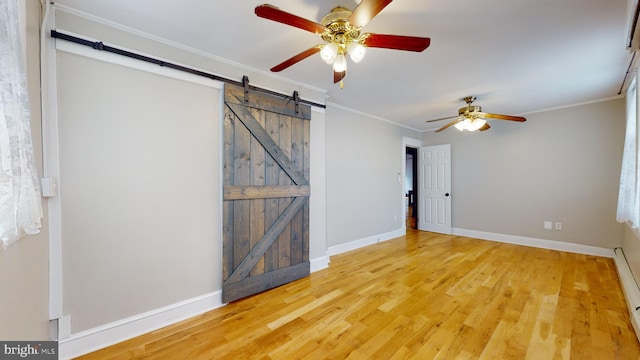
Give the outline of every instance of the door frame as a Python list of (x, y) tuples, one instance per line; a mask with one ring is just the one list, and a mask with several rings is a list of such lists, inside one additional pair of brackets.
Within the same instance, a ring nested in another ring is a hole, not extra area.
[[(401, 174), (399, 174), (401, 183), (400, 204), (401, 209), (399, 213), (402, 214), (402, 227), (406, 235), (406, 225), (407, 209), (405, 205), (405, 195), (407, 191), (404, 180), (406, 177), (406, 147), (419, 149), (420, 147), (424, 146), (422, 139), (413, 138), (404, 136), (402, 139), (401, 160)], [(419, 201), (417, 205), (417, 211), (419, 215), (421, 211)], [(414, 174), (414, 176), (418, 177), (418, 184), (420, 183), (420, 179), (418, 174)]]

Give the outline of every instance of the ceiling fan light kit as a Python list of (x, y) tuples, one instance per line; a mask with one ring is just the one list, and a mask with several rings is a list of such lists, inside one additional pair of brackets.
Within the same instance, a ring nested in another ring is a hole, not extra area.
[(346, 58), (344, 54), (339, 54), (336, 58), (333, 63), (333, 68), (334, 72), (345, 72), (347, 68), (347, 62)]
[(330, 13), (321, 19), (321, 23), (317, 23), (283, 11), (272, 5), (266, 4), (255, 7), (255, 12), (257, 16), (312, 32), (320, 36), (324, 43), (310, 48), (271, 68), (273, 72), (281, 71), (298, 62), (318, 52), (324, 62), (333, 66), (334, 78), (334, 83), (340, 82), (340, 87), (343, 88), (343, 80), (346, 75), (347, 65), (346, 55), (355, 63), (359, 63), (365, 56), (367, 47), (373, 47), (407, 51), (422, 52), (430, 45), (430, 39), (421, 37), (377, 34), (371, 33), (361, 33), (361, 29), (393, 0), (362, 0), (353, 11), (341, 6), (333, 8)]
[(322, 19), (321, 22), (325, 29), (320, 36), (325, 42), (320, 55), (327, 64), (332, 64), (334, 72), (345, 72), (347, 67), (346, 56), (348, 54), (351, 59), (354, 63), (360, 62), (364, 57), (366, 50), (361, 42), (366, 38), (366, 34), (360, 35), (360, 28), (352, 26), (348, 20), (352, 12), (346, 8), (340, 6), (331, 10), (331, 12)]
[(427, 120), (427, 122), (433, 122), (456, 118), (435, 131), (440, 132), (452, 126), (456, 127), (459, 131), (484, 131), (489, 129), (490, 127), (486, 119), (494, 119), (521, 122), (527, 121), (524, 117), (507, 115), (495, 114), (483, 112), (481, 107), (476, 105), (471, 105), (477, 98), (474, 96), (468, 96), (462, 99), (468, 104), (466, 106), (459, 109), (458, 112), (458, 116), (445, 117), (437, 119)]
[(459, 122), (454, 125), (458, 130), (463, 131), (470, 131), (470, 132), (478, 130), (484, 126), (487, 122), (486, 120), (482, 119), (474, 118), (476, 119), (470, 118), (465, 118), (464, 120)]
[(352, 42), (347, 45), (347, 52), (349, 53), (351, 60), (355, 63), (359, 63), (364, 57), (366, 53), (366, 47), (361, 44), (358, 42)]

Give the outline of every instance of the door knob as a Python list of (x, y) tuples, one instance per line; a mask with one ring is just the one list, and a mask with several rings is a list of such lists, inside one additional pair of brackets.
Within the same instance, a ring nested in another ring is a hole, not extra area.
[(449, 193), (445, 193), (446, 198), (447, 197), (451, 195)]

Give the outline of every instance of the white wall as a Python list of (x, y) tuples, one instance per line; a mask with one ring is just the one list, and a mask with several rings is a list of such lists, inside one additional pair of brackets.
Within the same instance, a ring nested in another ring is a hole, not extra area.
[[(491, 129), (485, 132), (470, 133), (451, 128), (442, 133), (426, 132), (423, 139), (426, 145), (452, 143), (452, 221), (455, 228), (581, 244), (611, 249), (621, 244), (623, 226), (615, 221), (615, 214), (624, 131), (624, 99), (606, 101), (528, 115), (525, 123), (493, 121)], [(543, 230), (544, 220), (562, 223), (562, 231)]]
[(311, 270), (312, 272), (328, 266), (326, 220), (327, 222), (327, 206), (326, 201), (327, 195), (326, 172), (326, 114), (324, 110), (314, 107), (312, 110), (312, 119), (310, 125), (310, 162), (311, 166), (310, 175), (310, 186), (312, 190), (310, 195), (309, 204), (310, 229), (309, 250), (309, 258), (311, 262)]
[(375, 118), (368, 115), (351, 111), (328, 103), (327, 110), (327, 238), (329, 247), (335, 246), (395, 231), (405, 226), (403, 204), (404, 202), (402, 169), (404, 158), (403, 136), (419, 138), (419, 133)]
[[(219, 174), (221, 153), (221, 83), (199, 78), (182, 80), (60, 51), (57, 58), (60, 159), (60, 187), (62, 206), (64, 313), (72, 315), (72, 329), (74, 333), (190, 298), (210, 293), (221, 288), (221, 178)], [(163, 74), (173, 72), (160, 69)]]
[[(48, 255), (46, 201), (43, 201), (45, 214), (40, 234), (32, 236), (26, 236), (0, 253), (0, 340), (47, 340), (49, 336), (48, 307)], [(27, 0), (26, 5), (27, 64), (28, 86), (31, 109), (31, 120), (32, 136), (38, 171), (42, 175), (41, 136), (39, 85), (39, 25), (40, 5), (38, 0)]]

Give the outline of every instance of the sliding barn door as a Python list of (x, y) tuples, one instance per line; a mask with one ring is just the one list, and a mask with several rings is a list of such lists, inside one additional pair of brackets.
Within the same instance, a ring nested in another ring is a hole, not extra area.
[(310, 191), (309, 182), (309, 133), (310, 107), (296, 104), (292, 100), (254, 91), (231, 85), (225, 85), (224, 137), (224, 172), (223, 291), (223, 302), (228, 302), (276, 287), (309, 275), (309, 211), (308, 200)]

